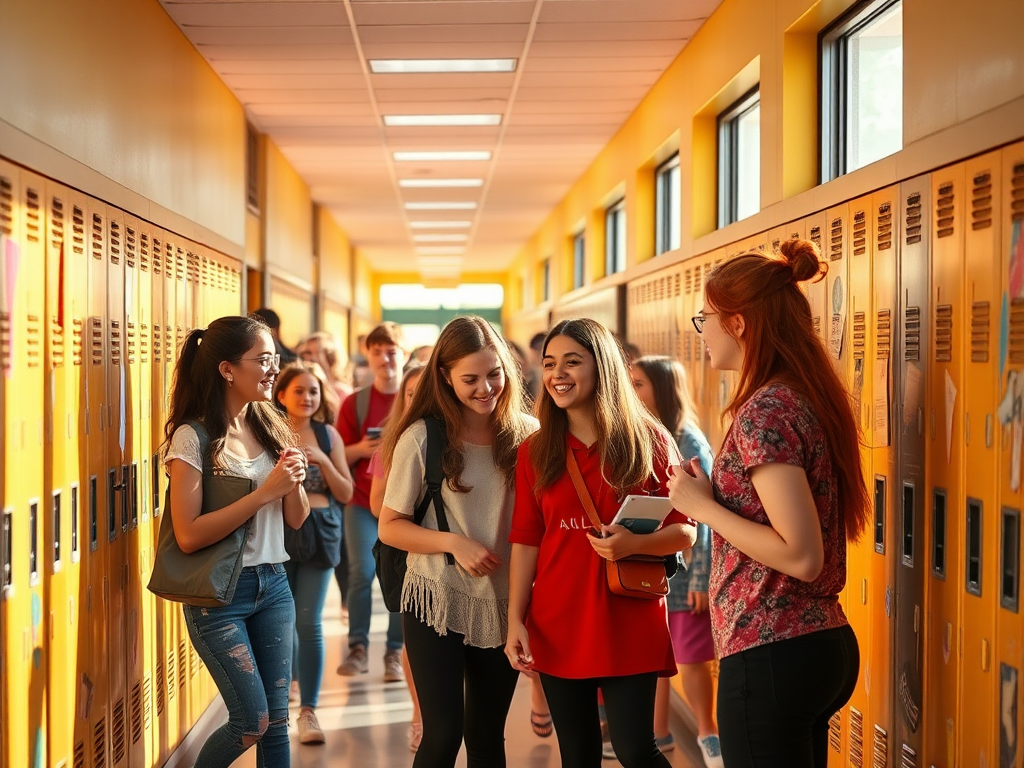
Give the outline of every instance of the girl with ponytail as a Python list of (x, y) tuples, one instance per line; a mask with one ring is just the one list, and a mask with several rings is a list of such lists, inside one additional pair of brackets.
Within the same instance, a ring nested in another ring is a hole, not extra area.
[(782, 244), (780, 260), (751, 251), (716, 267), (706, 282), (704, 309), (692, 320), (708, 349), (713, 369), (740, 371), (738, 390), (726, 411), (733, 419), (708, 479), (695, 459), (668, 482), (674, 506), (713, 529), (712, 560), (709, 588), (711, 617), (720, 664), (718, 714), (722, 751), (726, 766), (783, 765), (799, 768), (826, 768), (829, 718), (850, 700), (859, 670), (858, 644), (837, 597), (846, 582), (846, 543), (857, 540), (868, 519), (869, 501), (861, 472), (858, 429), (849, 396), (813, 329), (809, 303), (797, 284), (822, 277), (828, 271), (811, 241), (791, 240)]
[[(280, 359), (267, 326), (256, 318), (224, 317), (188, 335), (177, 364), (171, 391), (164, 460), (169, 475), (172, 522), (179, 547), (188, 554), (219, 541), (254, 517), (243, 556), (243, 567), (231, 604), (214, 608), (182, 607), (192, 643), (208, 668), (228, 708), (229, 720), (206, 740), (195, 763), (206, 768), (226, 768), (255, 743), (258, 766), (289, 767), (288, 706), (295, 610), (283, 563), (288, 559), (283, 543), (283, 522), (297, 530), (310, 510), (302, 485), (307, 462), (285, 417), (271, 403)], [(201, 514), (204, 458), (197, 429), (208, 434), (207, 455), (216, 470), (253, 479), (256, 490), (226, 507)]]

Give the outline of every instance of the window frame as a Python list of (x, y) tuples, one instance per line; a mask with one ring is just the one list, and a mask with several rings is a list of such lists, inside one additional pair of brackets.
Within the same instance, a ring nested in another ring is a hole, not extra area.
[[(626, 219), (625, 198), (622, 198), (605, 209), (605, 276), (624, 272), (626, 268), (625, 237)], [(622, 249), (619, 248), (619, 238), (622, 234)]]
[(573, 290), (581, 288), (586, 284), (586, 234), (585, 229), (579, 229), (572, 237), (572, 270), (573, 279), (572, 284)]
[(680, 248), (681, 242), (672, 243), (672, 222), (676, 222), (676, 234), (681, 240), (680, 225), (680, 210), (681, 200), (672, 198), (672, 170), (676, 172), (677, 185), (681, 190), (680, 169), (680, 157), (678, 151), (658, 166), (655, 171), (655, 246), (656, 256)]
[[(718, 224), (720, 228), (739, 221), (738, 210), (739, 171), (738, 138), (740, 119), (756, 108), (760, 107), (760, 84), (758, 83), (720, 114), (717, 119), (717, 141), (718, 187)], [(758, 187), (760, 184), (760, 168), (757, 169)]]
[(849, 49), (849, 39), (871, 24), (894, 7), (902, 4), (902, 0), (860, 0), (846, 12), (821, 31), (818, 37), (820, 162), (819, 183), (826, 183), (849, 172), (847, 152), (848, 146), (847, 125), (850, 107), (845, 83), (848, 75)]

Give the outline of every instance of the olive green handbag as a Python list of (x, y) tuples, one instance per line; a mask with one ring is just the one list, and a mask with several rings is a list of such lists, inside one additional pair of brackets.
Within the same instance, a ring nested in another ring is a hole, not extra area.
[[(253, 522), (252, 518), (223, 539), (193, 553), (184, 553), (178, 545), (174, 532), (170, 503), (170, 487), (165, 495), (164, 510), (158, 540), (156, 555), (148, 589), (161, 598), (198, 607), (217, 607), (229, 604), (232, 600), (241, 570), (245, 546)], [(203, 458), (203, 486), (201, 514), (221, 509), (253, 492), (255, 483), (249, 478), (225, 474), (214, 467), (208, 454), (209, 436), (204, 426), (195, 420), (187, 422), (197, 433)]]

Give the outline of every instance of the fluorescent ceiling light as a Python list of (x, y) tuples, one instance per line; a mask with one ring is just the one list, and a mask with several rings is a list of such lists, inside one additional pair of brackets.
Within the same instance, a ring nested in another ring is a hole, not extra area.
[(385, 115), (383, 119), (386, 126), (398, 127), (419, 126), (488, 126), (499, 125), (501, 121), (501, 114), (431, 114), (429, 115)]
[(413, 235), (413, 242), (464, 242), (468, 240), (468, 236), (464, 234), (424, 234), (420, 235)]
[(477, 202), (467, 201), (465, 202), (407, 202), (404, 206), (406, 210), (473, 210), (477, 208)]
[(442, 161), (487, 161), (491, 159), (491, 151), (394, 151), (393, 156), (395, 161), (402, 162), (421, 161), (425, 162)]
[(514, 57), (500, 59), (370, 59), (369, 64), (372, 72), (376, 74), (405, 73), (436, 73), (499, 72), (515, 72), (517, 61)]
[(414, 229), (455, 229), (468, 228), (472, 225), (470, 221), (414, 221), (410, 222), (410, 227)]
[(477, 178), (460, 178), (456, 179), (400, 179), (398, 183), (400, 187), (407, 188), (430, 188), (453, 187), (469, 188), (482, 187), (483, 183), (483, 179)]
[(415, 248), (415, 253), (420, 256), (437, 255), (449, 255), (464, 254), (466, 249), (464, 246), (419, 246)]

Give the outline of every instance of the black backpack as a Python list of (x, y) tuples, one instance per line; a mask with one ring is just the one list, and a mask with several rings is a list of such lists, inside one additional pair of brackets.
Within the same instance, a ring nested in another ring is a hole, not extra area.
[[(413, 520), (417, 525), (421, 525), (429, 506), (433, 503), (439, 531), (450, 532), (440, 491), (444, 481), (441, 460), (446, 444), (446, 437), (443, 427), (437, 418), (428, 415), (424, 420), (427, 427), (427, 443), (425, 472), (426, 494), (414, 512)], [(399, 612), (401, 608), (401, 598), (407, 567), (407, 552), (383, 543), (378, 538), (373, 548), (376, 575), (380, 584), (386, 608), (391, 612)], [(445, 553), (446, 564), (453, 565), (455, 561), (451, 553)]]

